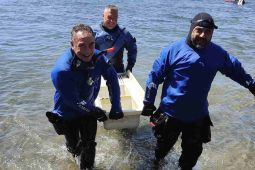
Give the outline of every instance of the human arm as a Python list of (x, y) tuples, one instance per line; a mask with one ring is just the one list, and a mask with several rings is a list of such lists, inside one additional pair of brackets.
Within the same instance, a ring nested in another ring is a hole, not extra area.
[(105, 111), (101, 109), (96, 107), (91, 103), (91, 99), (90, 98), (84, 99), (80, 98), (80, 91), (77, 87), (77, 78), (74, 72), (70, 71), (53, 71), (52, 74), (52, 80), (55, 87), (56, 88), (55, 103), (59, 103), (56, 105), (60, 105), (57, 107), (64, 108), (68, 108), (72, 110), (73, 114), (76, 114), (76, 118), (79, 115), (87, 115), (91, 116), (100, 121), (103, 121), (107, 119), (106, 114), (105, 116)]
[(130, 70), (130, 72), (132, 72), (132, 68), (134, 67), (136, 61), (137, 55), (137, 51), (136, 38), (132, 36), (129, 32), (126, 32), (126, 46), (125, 46), (127, 50), (127, 62), (126, 71)]
[(235, 57), (230, 55), (227, 52), (225, 59), (225, 61), (223, 66), (220, 70), (220, 72), (233, 80), (249, 90), (254, 96), (255, 93), (255, 82), (252, 78), (251, 75), (246, 72), (242, 66), (241, 62), (236, 58)]
[(79, 97), (79, 94), (73, 72), (69, 71), (53, 71), (51, 75), (53, 83), (62, 100), (64, 104), (80, 113), (84, 113), (84, 114), (91, 111), (92, 109), (92, 105), (88, 103), (84, 100)]
[(120, 101), (120, 88), (119, 86), (117, 74), (113, 66), (106, 64), (106, 68), (103, 74), (104, 79), (106, 80), (106, 84), (108, 88), (110, 99), (112, 106), (109, 114), (109, 118), (112, 119), (119, 119), (123, 118), (124, 115), (123, 114)]
[(150, 116), (156, 109), (156, 107), (154, 105), (155, 100), (157, 93), (158, 85), (162, 83), (164, 80), (165, 79), (167, 70), (170, 68), (169, 61), (168, 63), (169, 58), (169, 54), (165, 48), (161, 53), (159, 57), (154, 61), (152, 69), (150, 73), (146, 82), (146, 87), (144, 101), (143, 100), (144, 106), (141, 114), (145, 116)]
[(255, 80), (254, 80), (250, 82), (248, 86), (249, 91), (255, 96)]

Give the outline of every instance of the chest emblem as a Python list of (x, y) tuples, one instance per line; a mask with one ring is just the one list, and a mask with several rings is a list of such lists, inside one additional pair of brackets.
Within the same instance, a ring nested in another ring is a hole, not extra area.
[(93, 85), (94, 82), (92, 78), (90, 76), (87, 81), (87, 83), (89, 86)]
[(77, 60), (76, 64), (76, 68), (80, 66), (81, 65), (81, 61), (79, 60)]

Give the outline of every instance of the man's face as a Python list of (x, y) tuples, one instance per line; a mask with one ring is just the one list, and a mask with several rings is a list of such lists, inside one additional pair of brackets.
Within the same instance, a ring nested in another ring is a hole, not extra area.
[(118, 15), (117, 11), (109, 9), (105, 9), (104, 11), (103, 18), (103, 24), (106, 28), (111, 29), (115, 28), (115, 27), (117, 24)]
[(84, 31), (79, 31), (76, 33), (75, 34), (71, 43), (71, 47), (74, 52), (81, 60), (85, 62), (89, 62), (91, 60), (94, 53), (95, 45), (95, 39), (91, 32)]
[(198, 49), (202, 49), (203, 48), (211, 41), (213, 33), (213, 29), (203, 28), (205, 27), (196, 26), (192, 31), (191, 35), (191, 39), (192, 45)]

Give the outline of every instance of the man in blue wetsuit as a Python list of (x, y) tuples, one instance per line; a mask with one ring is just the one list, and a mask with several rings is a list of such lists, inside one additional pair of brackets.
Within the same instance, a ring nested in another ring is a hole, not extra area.
[(67, 149), (71, 153), (75, 156), (80, 156), (80, 168), (83, 169), (93, 167), (95, 156), (95, 152), (96, 144), (95, 140), (97, 128), (97, 121), (103, 121), (107, 120), (105, 113), (105, 111), (98, 107), (96, 107), (94, 103), (100, 89), (101, 75), (106, 79), (111, 99), (112, 107), (108, 117), (111, 119), (119, 119), (123, 117), (120, 101), (120, 90), (118, 82), (117, 74), (114, 68), (106, 62), (106, 56), (101, 52), (95, 49), (95, 39), (91, 27), (83, 24), (78, 24), (71, 30), (71, 47), (58, 59), (53, 68), (51, 74), (52, 81), (56, 89), (56, 92), (54, 98), (54, 103), (55, 103), (53, 112), (47, 112), (46, 114), (50, 121), (54, 126), (57, 133), (65, 136)]
[[(157, 139), (157, 144), (155, 150), (155, 159), (154, 163), (157, 164), (165, 157), (176, 142), (181, 133), (182, 144), (181, 142), (182, 152), (178, 162), (182, 170), (190, 170), (196, 163), (203, 150), (202, 144), (211, 141), (210, 126), (213, 126), (209, 116), (207, 97), (213, 80), (218, 71), (230, 78), (249, 90), (255, 96), (255, 82), (250, 75), (246, 73), (241, 64), (236, 58), (229, 54), (219, 46), (211, 42), (213, 31), (217, 28), (212, 17), (206, 13), (198, 13), (191, 21), (191, 26), (187, 38), (182, 39), (171, 44), (164, 49), (154, 63), (146, 84), (146, 90), (142, 115), (147, 116), (151, 116), (150, 119), (155, 126), (153, 128), (154, 134)], [(155, 113), (153, 113), (156, 109), (154, 105), (158, 85), (163, 83), (160, 106)]]
[[(105, 7), (103, 14), (103, 21), (99, 26), (98, 28), (94, 28), (94, 30), (96, 34), (96, 49), (103, 50), (113, 47), (114, 47), (114, 51), (109, 53), (106, 55), (118, 73), (122, 73), (128, 70), (132, 72), (132, 68), (134, 67), (136, 61), (137, 53), (136, 39), (127, 31), (127, 29), (121, 27), (117, 24), (118, 16), (118, 7), (114, 5), (109, 5)], [(124, 49), (128, 50), (127, 51), (127, 64), (126, 68), (124, 68), (123, 57)]]

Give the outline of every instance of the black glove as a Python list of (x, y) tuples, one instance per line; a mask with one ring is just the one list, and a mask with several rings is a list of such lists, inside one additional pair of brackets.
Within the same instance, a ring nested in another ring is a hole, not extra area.
[(48, 111), (47, 113), (46, 111), (46, 115), (50, 123), (62, 123), (63, 121), (59, 115), (58, 117), (58, 115), (53, 113), (53, 112)]
[(90, 115), (96, 119), (101, 122), (107, 120), (107, 117), (105, 113), (106, 113), (106, 111), (101, 109), (102, 108), (96, 107), (94, 109), (93, 108), (90, 114)]
[(151, 116), (156, 109), (156, 107), (152, 104), (144, 104), (143, 111), (142, 109), (141, 115), (146, 116)]
[(124, 115), (122, 111), (120, 112), (116, 112), (110, 111), (109, 115), (109, 119), (114, 119), (115, 120), (120, 119), (124, 117)]
[(131, 73), (132, 71), (133, 66), (130, 64), (128, 64), (126, 68), (126, 72), (129, 70)]
[(160, 108), (155, 112), (155, 113), (151, 115), (150, 119), (150, 123), (151, 122), (153, 126), (155, 126), (159, 124), (161, 124), (161, 123), (166, 121), (167, 118), (168, 120), (168, 116), (164, 114)]
[(58, 135), (62, 135), (66, 132), (67, 128), (65, 121), (64, 122), (63, 118), (52, 112), (48, 111), (47, 113), (46, 111), (46, 115), (50, 123), (52, 123), (53, 126), (55, 130)]
[(255, 81), (253, 81), (249, 84), (248, 88), (251, 93), (255, 96)]

